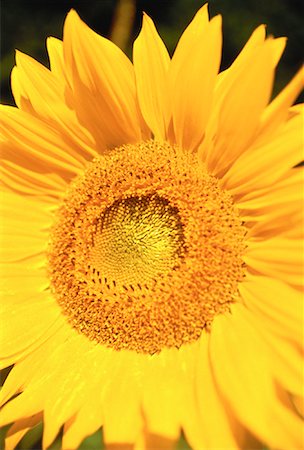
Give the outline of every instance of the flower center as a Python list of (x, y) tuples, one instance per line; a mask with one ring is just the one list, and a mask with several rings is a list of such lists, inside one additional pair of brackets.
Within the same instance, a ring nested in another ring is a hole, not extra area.
[(92, 161), (82, 175), (75, 180), (72, 184), (58, 213), (49, 250), (49, 271), (53, 293), (67, 319), (76, 330), (99, 343), (118, 350), (127, 349), (150, 354), (161, 351), (165, 347), (180, 346), (198, 339), (204, 329), (209, 330), (215, 316), (229, 310), (230, 304), (238, 299), (238, 284), (244, 276), (242, 257), (245, 247), (244, 239), (246, 232), (230, 195), (220, 187), (218, 180), (210, 175), (196, 156), (168, 144), (149, 141), (134, 145), (126, 145)]
[(148, 195), (141, 197), (135, 196), (117, 200), (111, 206), (107, 207), (97, 223), (89, 259), (90, 260), (91, 278), (93, 282), (106, 283), (128, 287), (142, 286), (156, 279), (161, 275), (165, 275), (177, 265), (183, 249), (183, 228), (177, 208), (173, 208), (167, 199), (154, 195)]

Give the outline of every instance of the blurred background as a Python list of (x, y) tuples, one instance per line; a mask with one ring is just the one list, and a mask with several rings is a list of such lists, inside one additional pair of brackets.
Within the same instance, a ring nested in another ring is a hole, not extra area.
[[(62, 38), (62, 31), (65, 15), (72, 8), (76, 9), (84, 21), (97, 32), (115, 41), (131, 58), (132, 42), (140, 30), (142, 11), (147, 12), (153, 19), (171, 54), (181, 33), (187, 25), (199, 7), (204, 4), (204, 0), (43, 0), (2, 0), (1, 27), (2, 31), (1, 50), (1, 91), (2, 103), (14, 104), (10, 91), (10, 73), (14, 63), (14, 50), (18, 49), (32, 56), (44, 64), (48, 64), (45, 46), (45, 40), (48, 35)], [(299, 67), (303, 56), (304, 33), (303, 20), (303, 4), (301, 0), (209, 0), (211, 17), (219, 13), (223, 15), (224, 44), (222, 68), (227, 67), (239, 52), (255, 27), (262, 23), (267, 24), (268, 34), (288, 37), (288, 44), (278, 69), (274, 93), (279, 91), (290, 79)]]
[[(46, 37), (51, 36), (62, 38), (62, 32), (65, 15), (73, 7), (85, 22), (98, 33), (110, 38), (125, 51), (131, 59), (132, 43), (138, 34), (141, 26), (142, 11), (148, 13), (153, 19), (171, 55), (180, 35), (199, 8), (204, 4), (204, 0), (31, 0), (1, 0), (1, 103), (14, 104), (10, 89), (10, 73), (14, 64), (14, 50), (17, 49), (30, 55), (45, 65), (49, 65), (45, 45)], [(274, 96), (290, 80), (302, 63), (304, 38), (303, 15), (303, 4), (301, 0), (209, 0), (210, 15), (222, 14), (223, 18), (224, 43), (223, 52), (222, 69), (226, 68), (235, 58), (255, 28), (262, 23), (267, 24), (267, 31), (269, 35), (288, 37), (287, 47), (278, 68), (274, 91)], [(41, 450), (42, 425), (40, 425), (29, 433), (17, 447), (21, 450)], [(103, 435), (100, 430), (94, 435), (86, 439), (79, 450), (99, 450)], [(182, 437), (177, 446), (177, 450), (184, 450), (189, 448)], [(60, 446), (60, 436), (59, 436), (49, 450), (58, 450)], [(2, 372), (2, 382), (8, 373), (9, 369)], [(2, 439), (0, 449), (4, 448)]]

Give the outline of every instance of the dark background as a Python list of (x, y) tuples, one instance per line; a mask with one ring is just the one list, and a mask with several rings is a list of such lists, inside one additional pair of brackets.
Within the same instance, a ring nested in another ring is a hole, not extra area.
[[(1, 27), (2, 31), (1, 50), (1, 87), (2, 103), (8, 103), (13, 104), (10, 88), (9, 79), (11, 70), (14, 64), (14, 49), (16, 48), (32, 56), (44, 64), (48, 64), (45, 43), (46, 37), (51, 36), (62, 38), (62, 31), (65, 15), (71, 8), (75, 8), (85, 22), (96, 31), (107, 37), (111, 36), (118, 0), (2, 0)], [(263, 23), (267, 24), (268, 33), (277, 37), (282, 36), (288, 36), (288, 44), (278, 69), (275, 92), (281, 89), (289, 80), (300, 66), (303, 54), (304, 34), (302, 0), (209, 0), (209, 7), (211, 16), (221, 13), (223, 17), (224, 43), (223, 59), (222, 68), (226, 67), (233, 60), (249, 37), (254, 28)], [(133, 0), (136, 11), (129, 42), (124, 49), (130, 57), (132, 41), (139, 33), (142, 11), (147, 12), (153, 19), (170, 52), (172, 52), (182, 31), (187, 25), (199, 7), (204, 4), (204, 0), (169, 0), (165, 1), (155, 0)]]

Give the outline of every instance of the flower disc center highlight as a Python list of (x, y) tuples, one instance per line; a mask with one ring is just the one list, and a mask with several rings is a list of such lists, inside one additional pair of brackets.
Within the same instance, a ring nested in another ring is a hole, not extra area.
[(238, 300), (238, 284), (244, 277), (244, 264), (242, 258), (245, 247), (244, 239), (246, 232), (230, 194), (222, 189), (217, 179), (209, 174), (196, 155), (171, 146), (164, 142), (148, 141), (137, 144), (124, 146), (96, 159), (90, 163), (82, 176), (76, 178), (59, 209), (49, 250), (49, 274), (54, 295), (67, 319), (76, 330), (91, 339), (117, 350), (127, 349), (150, 354), (161, 351), (164, 347), (177, 347), (198, 339), (204, 329), (209, 329), (215, 316), (229, 310), (230, 304)]
[(154, 195), (140, 197), (135, 196), (115, 201), (110, 207), (106, 208), (102, 216), (97, 223), (93, 247), (90, 254), (90, 265), (92, 281), (103, 283), (108, 283), (132, 288), (144, 285), (152, 281), (156, 281), (157, 277), (166, 274), (177, 265), (183, 249), (183, 226), (177, 208), (173, 208), (167, 199)]

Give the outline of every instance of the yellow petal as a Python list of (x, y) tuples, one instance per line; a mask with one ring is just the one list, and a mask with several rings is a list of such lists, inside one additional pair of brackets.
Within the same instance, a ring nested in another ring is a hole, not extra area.
[[(91, 375), (89, 383), (87, 378), (88, 374), (88, 367), (93, 367), (94, 363), (94, 359), (91, 355), (91, 349), (95, 345), (83, 336), (73, 332), (71, 338), (67, 339), (50, 354), (46, 356), (46, 363), (43, 372), (50, 372), (49, 386), (47, 390), (47, 396), (45, 396), (44, 415), (45, 427), (44, 425), (43, 442), (44, 448), (48, 448), (55, 438), (61, 426), (68, 420), (75, 415), (86, 401), (86, 396), (92, 385), (95, 389), (95, 394), (98, 395), (96, 382)], [(65, 371), (61, 372), (64, 364)]]
[(150, 450), (154, 449), (163, 450), (172, 450), (176, 449), (176, 440), (170, 439), (163, 436), (152, 434), (145, 430), (144, 430), (139, 437), (134, 447), (132, 446), (119, 446), (106, 446), (107, 450)]
[(237, 201), (238, 208), (249, 213), (250, 210), (253, 215), (258, 215), (279, 210), (283, 211), (288, 210), (288, 203), (296, 203), (302, 200), (303, 193), (302, 195), (301, 189), (304, 183), (304, 172), (302, 167), (291, 170), (274, 185), (272, 184), (263, 189), (260, 189), (256, 191), (249, 191), (239, 199)]
[(44, 120), (50, 125), (60, 129), (64, 135), (66, 140), (70, 145), (70, 153), (83, 164), (87, 159), (96, 154), (94, 147), (94, 141), (87, 131), (78, 123), (75, 112), (68, 108), (66, 101), (66, 85), (65, 78), (58, 79), (51, 71), (27, 55), (17, 51), (16, 56), (16, 66), (13, 73), (12, 84), (13, 92), (16, 93), (16, 102), (19, 108)]
[(223, 177), (223, 186), (231, 191), (234, 195), (243, 195), (251, 191), (260, 189), (271, 185), (277, 181), (293, 167), (301, 161), (302, 157), (303, 144), (301, 134), (303, 123), (303, 115), (296, 115), (278, 129), (276, 133), (268, 142), (256, 147), (254, 145), (241, 155)]
[(5, 450), (13, 450), (26, 433), (32, 428), (42, 421), (42, 414), (40, 413), (31, 417), (24, 419), (18, 421), (10, 427), (7, 433), (5, 441)]
[[(45, 425), (43, 439), (43, 448), (48, 448), (63, 424), (67, 422), (65, 429), (67, 435), (63, 438), (65, 442), (81, 441), (93, 427), (99, 428), (103, 420), (103, 413), (100, 408), (103, 403), (103, 394), (107, 386), (111, 383), (111, 389), (117, 389), (112, 384), (112, 375), (118, 365), (121, 356), (107, 348), (88, 340), (85, 336), (77, 333), (69, 324), (65, 323), (59, 331), (48, 343), (49, 347), (45, 349), (45, 355), (44, 359), (40, 356), (40, 366), (32, 377), (28, 389), (37, 390), (41, 384), (44, 384), (44, 392), (48, 392), (44, 397), (44, 409)], [(91, 415), (94, 411), (96, 416), (92, 423), (88, 423), (89, 418), (82, 415), (91, 407)], [(74, 427), (74, 421), (80, 426), (75, 436), (71, 434)], [(88, 367), (90, 367), (90, 378), (88, 379)], [(61, 372), (64, 365), (65, 371)], [(74, 416), (79, 413), (79, 417)]]
[(177, 349), (165, 349), (159, 355), (154, 355), (145, 362), (145, 367), (143, 375), (143, 387), (142, 391), (143, 399), (143, 414), (145, 422), (146, 438), (148, 442), (153, 442), (153, 437), (162, 436), (164, 440), (163, 444), (166, 448), (172, 446), (173, 441), (177, 441), (182, 429), (187, 441), (192, 448), (200, 448), (204, 440), (201, 428), (201, 418), (197, 402), (197, 394), (196, 389), (193, 384), (198, 356), (198, 343), (196, 342)]
[(47, 173), (53, 171), (66, 180), (70, 180), (73, 175), (80, 173), (84, 166), (79, 160), (72, 155), (73, 152), (64, 140), (61, 134), (48, 126), (40, 120), (27, 113), (10, 106), (1, 105), (0, 110), (0, 116), (1, 122), (0, 131), (2, 131), (8, 143), (1, 145), (2, 155), (3, 158), (25, 167), (29, 169), (43, 173)]
[[(17, 50), (16, 55), (16, 66), (14, 70), (16, 77), (13, 84), (13, 89), (19, 87), (22, 93), (19, 108), (22, 108), (22, 99), (23, 95), (28, 99), (31, 105), (31, 109), (29, 112), (35, 111), (42, 116), (48, 118), (52, 113), (52, 105), (56, 106), (64, 100), (64, 92), (62, 84), (62, 80), (57, 79), (48, 69), (29, 56)], [(65, 107), (64, 103), (61, 107)]]
[(137, 355), (125, 351), (120, 357), (116, 367), (111, 374), (111, 382), (106, 385), (103, 399), (104, 411), (104, 440), (106, 444), (118, 444), (127, 443), (131, 444), (135, 442), (143, 426), (143, 421), (142, 412), (140, 404), (140, 397), (141, 385), (137, 373), (140, 372), (140, 366), (137, 366)]
[[(33, 232), (26, 232), (21, 235), (16, 236), (13, 231), (1, 237), (1, 263), (8, 262), (20, 262), (24, 260), (32, 258), (36, 258), (37, 256), (41, 257), (46, 253), (48, 243), (46, 239), (46, 235), (43, 233), (41, 233), (34, 235)], [(3, 230), (0, 226), (0, 233), (3, 234)]]
[(288, 114), (288, 118), (290, 118), (298, 114), (303, 114), (303, 103), (298, 103), (289, 108)]
[(2, 350), (1, 355), (1, 361), (14, 356), (16, 360), (20, 358), (20, 354), (27, 349), (39, 345), (45, 336), (47, 338), (51, 329), (53, 329), (60, 314), (59, 310), (54, 304), (53, 299), (50, 299), (50, 295), (45, 293), (41, 293), (35, 297), (32, 298), (15, 308), (7, 308), (3, 307), (3, 311), (7, 313), (6, 309), (10, 310), (9, 320), (5, 314), (1, 310), (1, 322), (2, 324), (0, 337)]
[(43, 388), (34, 392), (30, 391), (22, 393), (9, 402), (4, 405), (0, 412), (0, 422), (1, 426), (11, 423), (24, 418), (28, 418), (39, 413), (43, 410)]
[[(53, 313), (48, 304), (43, 313), (40, 309), (40, 318), (35, 316), (34, 320), (41, 323), (41, 326), (44, 330), (44, 342), (39, 335), (35, 337), (37, 342), (36, 347), (33, 347), (30, 352), (24, 354), (21, 363), (26, 370), (15, 373), (12, 380), (19, 384), (25, 391), (5, 404), (0, 411), (0, 424), (4, 425), (23, 418), (29, 417), (42, 411), (43, 412), (46, 394), (50, 388), (49, 383), (54, 384), (54, 380), (51, 376), (56, 368), (56, 365), (48, 368), (47, 363), (50, 356), (57, 350), (62, 351), (62, 346), (67, 338), (66, 326), (60, 317), (54, 322), (52, 317)], [(53, 329), (50, 331), (47, 326), (46, 320), (53, 321)], [(23, 342), (28, 343), (29, 341), (26, 336)], [(53, 305), (53, 310), (59, 311)], [(37, 315), (39, 309), (36, 305)], [(5, 385), (3, 389), (7, 389)], [(14, 361), (16, 363), (17, 357)], [(19, 381), (17, 375), (20, 377)]]
[(11, 73), (11, 87), (15, 102), (19, 109), (24, 109), (22, 110), (26, 111), (31, 114), (35, 115), (35, 111), (32, 105), (24, 88), (24, 86), (20, 81), (20, 75), (18, 70), (16, 66), (14, 66)]
[(19, 195), (9, 191), (1, 191), (1, 217), (2, 221), (1, 225), (5, 229), (4, 232), (13, 230), (11, 229), (15, 227), (20, 227), (24, 230), (27, 228), (31, 228), (35, 231), (43, 231), (48, 229), (52, 225), (54, 218), (54, 211), (57, 208), (44, 197), (28, 197)]
[(205, 28), (208, 24), (209, 20), (208, 5), (204, 4), (196, 13), (193, 19), (184, 31), (179, 40), (176, 48), (174, 54), (174, 58), (179, 60), (181, 63), (189, 53), (189, 48), (191, 49), (197, 42), (203, 39), (206, 28)]
[[(22, 294), (32, 296), (47, 289), (49, 285), (49, 281), (46, 275), (45, 264), (45, 259), (38, 264), (32, 264), (32, 262), (25, 262), (14, 264), (9, 264), (5, 263), (0, 266), (0, 271), (1, 275), (0, 280), (0, 287), (2, 295), (9, 295), (17, 301), (22, 301)], [(4, 307), (5, 303), (4, 301), (0, 307)], [(16, 279), (20, 280), (20, 283), (16, 283)]]
[(56, 77), (62, 81), (65, 80), (67, 81), (65, 77), (64, 61), (63, 52), (63, 42), (59, 39), (52, 37), (48, 37), (46, 41), (47, 49), (49, 57), (51, 71)]
[[(26, 168), (7, 160), (2, 160), (1, 163), (0, 172), (3, 185), (5, 186), (14, 192), (20, 194), (25, 194), (33, 196), (40, 196), (40, 198), (47, 195), (49, 203), (52, 200), (56, 205), (59, 199), (66, 190), (67, 184), (57, 173), (50, 173), (46, 176), (42, 174)], [(42, 198), (40, 202), (43, 202)]]
[(232, 308), (231, 314), (217, 316), (212, 325), (210, 348), (210, 355), (215, 377), (220, 391), (242, 423), (255, 435), (269, 446), (276, 448), (300, 448), (302, 424), (298, 417), (278, 399), (275, 385), (272, 379), (269, 359), (271, 358), (266, 346), (257, 331), (252, 324), (252, 317), (240, 304)]
[(304, 172), (302, 167), (297, 167), (289, 170), (278, 182), (257, 191), (248, 192), (237, 201), (239, 210), (244, 221), (251, 223), (247, 236), (249, 238), (254, 237), (260, 239), (267, 239), (280, 236), (285, 239), (303, 239), (303, 222), (302, 209), (303, 197), (302, 188), (304, 181)]
[(288, 84), (275, 98), (268, 106), (263, 113), (261, 117), (260, 131), (258, 132), (264, 135), (269, 133), (273, 130), (279, 125), (286, 120), (288, 115), (288, 111), (291, 106), (303, 89), (304, 85), (304, 68), (302, 67)]
[(175, 140), (179, 146), (186, 149), (195, 150), (203, 138), (212, 103), (214, 87), (219, 69), (221, 57), (222, 40), (221, 25), (221, 17), (217, 16), (208, 23), (208, 14), (206, 4), (197, 14), (182, 36), (177, 47), (172, 59), (169, 73), (170, 81), (170, 90)]
[(64, 427), (64, 431), (62, 441), (62, 447), (70, 450), (78, 448), (83, 440), (97, 431), (101, 426), (103, 422), (102, 410), (100, 402), (96, 398), (96, 393), (94, 389), (86, 397), (86, 401), (82, 407), (79, 410), (76, 415), (67, 421)]
[(271, 58), (273, 66), (276, 67), (278, 64), (286, 47), (287, 39), (286, 37), (276, 38), (275, 39), (271, 36), (266, 40), (270, 42), (271, 51), (272, 55)]
[(216, 159), (212, 160), (214, 152), (214, 143), (217, 132), (220, 110), (231, 85), (240, 70), (244, 65), (248, 68), (248, 61), (252, 60), (256, 54), (258, 48), (264, 43), (266, 34), (264, 24), (255, 29), (254, 31), (244, 47), (238, 56), (229, 68), (218, 75), (215, 86), (214, 99), (208, 122), (204, 139), (198, 150), (201, 158), (204, 161), (209, 161), (209, 167), (212, 171), (215, 167)]
[(263, 221), (253, 224), (252, 228), (249, 229), (248, 237), (255, 237), (259, 238), (266, 239), (274, 237), (279, 236), (290, 239), (303, 239), (303, 216), (302, 209), (299, 209), (299, 203), (295, 204), (291, 204), (289, 210), (287, 209), (281, 214), (274, 214), (263, 217)]
[(244, 303), (249, 310), (262, 320), (267, 327), (279, 336), (284, 337), (296, 343), (301, 343), (303, 331), (303, 296), (299, 291), (287, 285), (282, 281), (272, 278), (254, 275), (248, 275), (244, 281), (239, 286), (239, 290), (244, 300)]
[(71, 10), (65, 21), (63, 46), (66, 69), (72, 86), (74, 106), (79, 120), (92, 134), (100, 151), (105, 148), (112, 148), (127, 143), (141, 141), (141, 133), (139, 122), (138, 106), (136, 102), (136, 94), (134, 70), (131, 63), (121, 50), (108, 40), (96, 34), (83, 23), (75, 11)]
[(266, 36), (266, 27), (262, 24), (255, 29), (248, 40), (240, 53), (237, 57), (233, 62), (230, 67), (225, 73), (229, 71), (231, 68), (235, 69), (237, 65), (240, 67), (244, 62), (248, 62), (252, 58), (255, 53), (257, 48), (261, 46), (265, 42)]
[(143, 398), (142, 402), (143, 408), (143, 413), (147, 424), (147, 428), (151, 434), (160, 435), (172, 440), (177, 440), (180, 434), (181, 428), (181, 400), (180, 398), (182, 386), (176, 366), (176, 361), (177, 349), (174, 350), (164, 350), (159, 354), (152, 355), (146, 362), (143, 390)]
[[(46, 326), (41, 338), (37, 333), (35, 337), (35, 345), (30, 345), (26, 348), (27, 352), (24, 351), (21, 358), (15, 353), (12, 360), (15, 364), (8, 376), (0, 392), (0, 405), (4, 404), (13, 396), (22, 391), (27, 390), (28, 387), (49, 379), (52, 372), (58, 368), (55, 364), (53, 369), (43, 373), (43, 369), (56, 348), (60, 347), (61, 351), (64, 342), (67, 338), (65, 319), (60, 316), (50, 328)], [(44, 296), (40, 296), (41, 300), (40, 303), (44, 301)], [(37, 302), (37, 296), (33, 299), (33, 303)], [(48, 306), (46, 303), (46, 315), (48, 312)], [(30, 303), (32, 299), (24, 299)], [(44, 318), (43, 319), (44, 325), (47, 325)], [(16, 308), (13, 307), (13, 311), (16, 312)], [(26, 341), (23, 345), (27, 345)]]
[(197, 341), (181, 347), (177, 353), (177, 365), (180, 370), (176, 369), (176, 375), (180, 382), (180, 404), (185, 406), (180, 411), (182, 430), (186, 440), (191, 448), (200, 448), (204, 441), (204, 436), (201, 424), (202, 417), (201, 416), (197, 399), (197, 392), (196, 385), (193, 385), (193, 381), (196, 377), (197, 363), (199, 356), (199, 342)]
[(271, 352), (271, 364), (273, 368), (274, 375), (283, 388), (294, 395), (303, 395), (303, 351), (301, 351), (291, 342), (285, 339), (279, 339), (265, 326), (263, 322), (258, 319), (256, 325), (261, 333)]
[[(64, 324), (63, 320), (58, 320), (59, 328), (56, 329), (52, 335), (46, 336), (45, 342), (32, 351), (27, 360), (20, 362), (25, 365), (32, 362), (35, 369), (27, 380), (23, 378), (23, 387), (24, 391), (21, 394), (5, 404), (0, 413), (0, 423), (5, 424), (26, 417), (33, 415), (43, 410), (45, 406), (46, 393), (49, 393), (54, 387), (58, 381), (58, 374), (62, 372), (62, 358), (67, 359), (67, 354), (63, 353), (66, 346), (66, 342), (69, 337), (67, 332), (71, 328)], [(41, 320), (49, 316), (49, 309), (47, 308), (44, 315), (40, 312)], [(58, 357), (58, 352), (61, 357), (61, 361)], [(76, 355), (71, 355), (72, 359)], [(44, 327), (47, 332), (47, 326)], [(36, 316), (36, 321), (39, 321)]]
[(229, 410), (225, 401), (218, 392), (215, 381), (212, 374), (212, 369), (209, 356), (209, 334), (203, 333), (200, 340), (200, 350), (197, 363), (197, 375), (196, 379), (197, 399), (199, 405), (200, 411), (202, 434), (204, 438), (202, 448), (223, 448), (236, 449), (240, 448), (236, 439), (238, 428), (236, 423)]
[(24, 359), (24, 357), (19, 361), (17, 361), (10, 371), (0, 392), (0, 406), (4, 405), (6, 402), (19, 393), (23, 391), (30, 382), (35, 372), (39, 367), (41, 363), (37, 358), (37, 356), (41, 356), (42, 352), (38, 350), (42, 347), (44, 352), (49, 348), (44, 344), (31, 349), (31, 351)]
[(248, 240), (248, 246), (243, 258), (246, 264), (260, 274), (281, 280), (284, 282), (298, 286), (303, 286), (303, 273), (304, 255), (303, 240), (293, 240), (279, 237), (265, 240)]
[[(236, 65), (232, 71), (226, 75), (222, 82), (222, 87), (218, 93), (220, 105), (218, 112), (217, 127), (214, 144), (213, 152), (208, 154), (207, 163), (214, 174), (221, 173), (234, 160), (242, 153), (252, 139), (257, 129), (260, 116), (269, 101), (272, 89), (274, 76), (274, 68), (272, 60), (272, 53), (271, 42), (268, 42), (256, 48), (255, 52), (253, 56), (255, 63), (251, 65), (248, 60), (244, 61), (242, 65)], [(262, 72), (263, 76), (259, 76)]]
[(168, 117), (168, 109), (167, 100), (168, 91), (167, 74), (170, 61), (170, 57), (164, 44), (156, 30), (152, 20), (144, 13), (142, 29), (138, 37), (134, 43), (133, 52), (134, 69), (136, 78), (137, 92), (140, 106), (144, 119), (152, 131), (156, 139), (166, 140), (166, 133)]
[(52, 215), (47, 206), (43, 203), (8, 192), (1, 192), (1, 198), (0, 213), (2, 219), (0, 223), (0, 235), (1, 261), (4, 263), (21, 261), (27, 258), (33, 258), (40, 254), (42, 258), (45, 253), (47, 248), (49, 236), (48, 230), (52, 224), (53, 220)]
[(291, 396), (291, 400), (294, 407), (300, 417), (304, 418), (304, 397), (302, 392), (301, 395), (297, 396), (295, 396), (297, 395)]

